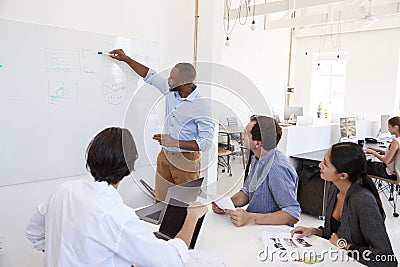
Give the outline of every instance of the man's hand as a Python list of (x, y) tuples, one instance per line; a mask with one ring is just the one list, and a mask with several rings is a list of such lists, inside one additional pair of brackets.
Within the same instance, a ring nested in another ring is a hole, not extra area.
[(153, 139), (158, 141), (160, 145), (167, 147), (175, 147), (179, 148), (179, 140), (177, 140), (168, 135), (164, 134), (155, 134), (153, 137)]
[(230, 215), (231, 220), (234, 225), (240, 227), (246, 225), (250, 223), (250, 213), (240, 208), (236, 208), (236, 210), (235, 211), (229, 210), (225, 210), (226, 213)]
[(212, 202), (212, 209), (214, 213), (220, 214), (224, 214), (225, 212), (223, 209), (219, 208), (217, 204), (214, 202)]
[(125, 54), (125, 52), (121, 49), (116, 49), (109, 52), (111, 58), (127, 63), (137, 74), (143, 78), (145, 78), (149, 70), (149, 68), (134, 60)]
[[(112, 57), (114, 59), (125, 62), (129, 62), (128, 61), (130, 58), (126, 55), (122, 49), (116, 49), (111, 51), (108, 53), (112, 55), (109, 56)], [(112, 56), (113, 55), (115, 56)]]

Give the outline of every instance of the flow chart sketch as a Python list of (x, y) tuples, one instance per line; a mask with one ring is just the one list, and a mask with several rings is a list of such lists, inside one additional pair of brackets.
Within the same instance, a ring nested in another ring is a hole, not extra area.
[(95, 67), (94, 62), (97, 62), (94, 59), (97, 55), (95, 50), (94, 49), (86, 48), (81, 48), (80, 52), (81, 66), (80, 65), (81, 73), (84, 74), (89, 74), (93, 75), (96, 74), (96, 70)]
[(105, 99), (108, 103), (113, 105), (117, 105), (121, 103), (126, 99), (127, 95), (127, 84), (124, 82), (118, 82), (114, 80), (107, 80), (105, 81), (104, 81), (102, 89), (103, 95)]
[(57, 105), (70, 104), (76, 104), (77, 102), (77, 92), (78, 88), (77, 83), (71, 82), (53, 81), (49, 81), (48, 84), (48, 88), (49, 104)]
[(60, 72), (65, 73), (80, 72), (80, 55), (79, 51), (62, 49), (46, 48), (46, 72), (56, 72), (56, 73)]

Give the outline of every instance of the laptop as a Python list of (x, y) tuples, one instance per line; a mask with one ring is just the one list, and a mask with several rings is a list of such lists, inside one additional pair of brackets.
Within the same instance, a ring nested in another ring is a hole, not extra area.
[[(162, 239), (167, 241), (171, 239), (175, 238), (176, 234), (180, 231), (183, 225), (187, 215), (187, 208), (188, 204), (173, 198), (171, 198), (167, 206), (162, 222), (160, 226), (159, 231), (153, 233), (157, 238)], [(204, 214), (201, 218), (199, 218), (196, 224), (189, 247), (189, 249), (194, 249), (201, 227), (205, 216)]]
[(165, 202), (159, 202), (155, 204), (151, 205), (135, 211), (138, 217), (142, 220), (155, 224), (160, 224), (162, 220), (168, 203), (171, 198), (173, 198), (179, 201), (187, 204), (191, 202), (196, 200), (201, 190), (201, 186), (204, 179), (204, 177), (179, 185), (174, 185), (168, 189), (166, 197)]

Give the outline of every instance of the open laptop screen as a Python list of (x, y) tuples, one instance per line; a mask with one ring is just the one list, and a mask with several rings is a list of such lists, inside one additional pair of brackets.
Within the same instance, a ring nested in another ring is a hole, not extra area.
[(162, 222), (159, 229), (159, 232), (169, 237), (170, 238), (174, 238), (178, 232), (179, 232), (182, 227), (186, 217), (187, 213), (187, 208), (188, 204), (186, 203), (173, 198), (171, 198), (166, 209)]
[[(157, 237), (165, 239), (170, 239), (174, 238), (181, 229), (183, 225), (186, 218), (188, 204), (175, 199), (171, 198), (166, 210), (158, 233), (162, 235), (156, 235)], [(193, 249), (197, 240), (200, 231), (205, 215), (197, 220), (196, 226), (194, 230), (189, 248)]]

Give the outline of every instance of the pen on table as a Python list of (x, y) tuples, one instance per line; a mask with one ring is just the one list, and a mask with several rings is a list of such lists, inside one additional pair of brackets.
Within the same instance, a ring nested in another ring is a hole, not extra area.
[(97, 51), (97, 54), (111, 56), (115, 56), (118, 54), (112, 54), (105, 52), (103, 52), (99, 51), (98, 53)]

